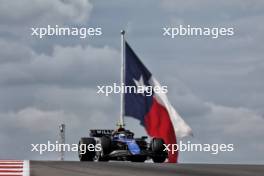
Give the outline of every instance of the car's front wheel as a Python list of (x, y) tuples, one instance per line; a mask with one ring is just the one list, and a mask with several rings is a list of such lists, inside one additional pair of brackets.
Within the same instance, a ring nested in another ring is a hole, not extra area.
[(166, 160), (167, 156), (167, 153), (163, 150), (165, 149), (164, 144), (164, 143), (163, 139), (159, 138), (153, 138), (150, 145), (151, 149), (154, 154), (154, 156), (152, 158), (153, 162), (158, 163), (162, 163)]

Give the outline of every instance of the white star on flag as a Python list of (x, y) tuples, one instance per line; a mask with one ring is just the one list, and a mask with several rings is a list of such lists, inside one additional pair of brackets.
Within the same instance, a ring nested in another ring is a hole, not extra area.
[(144, 80), (142, 74), (139, 79), (140, 80), (133, 79), (133, 80), (135, 83), (135, 85), (136, 83), (138, 94), (140, 89), (142, 91), (140, 91), (143, 96), (145, 96), (144, 92), (145, 92), (146, 90), (147, 92), (149, 87), (144, 84)]

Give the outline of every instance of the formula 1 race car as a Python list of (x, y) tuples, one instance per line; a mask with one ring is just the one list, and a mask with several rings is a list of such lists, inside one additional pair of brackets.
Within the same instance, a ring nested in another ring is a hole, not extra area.
[[(143, 136), (140, 138), (134, 138), (134, 133), (130, 131), (123, 128), (119, 128), (118, 130), (90, 130), (90, 137), (81, 138), (79, 142), (79, 153), (78, 151), (80, 161), (106, 161), (113, 160), (126, 161), (139, 162), (143, 162), (148, 159), (152, 159), (156, 163), (162, 163), (167, 159), (168, 155), (166, 151), (164, 151), (165, 148), (163, 139), (157, 138), (153, 138), (149, 144), (147, 141), (147, 136)], [(96, 145), (101, 144), (101, 150), (88, 150), (88, 145)], [(81, 152), (84, 148), (87, 152)]]

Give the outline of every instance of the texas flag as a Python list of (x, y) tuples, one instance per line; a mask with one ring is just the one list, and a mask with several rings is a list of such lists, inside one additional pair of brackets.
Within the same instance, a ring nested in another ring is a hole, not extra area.
[[(176, 144), (177, 142), (176, 138), (181, 138), (192, 134), (192, 130), (185, 122), (173, 107), (170, 103), (165, 93), (158, 92), (153, 92), (152, 95), (144, 93), (125, 93), (125, 115), (133, 117), (139, 120), (141, 125), (143, 125), (149, 136), (154, 137), (162, 138), (166, 144)], [(147, 69), (134, 52), (131, 48), (127, 42), (125, 42), (125, 82), (126, 86), (144, 86), (161, 87), (158, 81), (152, 76), (151, 72)], [(178, 152), (175, 153), (169, 152), (169, 162), (176, 163), (178, 159)]]

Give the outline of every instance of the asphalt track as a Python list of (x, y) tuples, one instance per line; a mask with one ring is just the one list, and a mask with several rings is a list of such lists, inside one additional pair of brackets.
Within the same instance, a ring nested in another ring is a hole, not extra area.
[(58, 161), (30, 161), (30, 170), (31, 176), (142, 176), (140, 175), (147, 176), (264, 176), (264, 165), (236, 165), (202, 164), (171, 164), (163, 163), (165, 164), (142, 163), (118, 162), (89, 162), (67, 161), (62, 162)]

